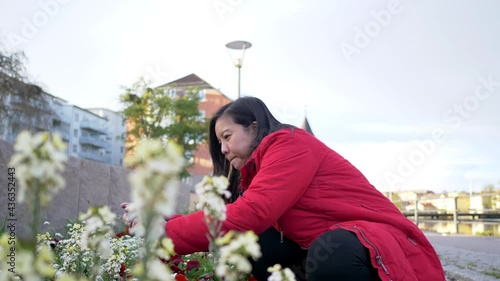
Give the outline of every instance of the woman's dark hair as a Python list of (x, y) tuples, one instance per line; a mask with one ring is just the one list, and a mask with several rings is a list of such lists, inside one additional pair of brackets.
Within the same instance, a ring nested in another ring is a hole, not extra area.
[[(253, 97), (242, 97), (223, 106), (214, 114), (210, 121), (209, 134), (209, 149), (213, 165), (213, 176), (228, 176), (231, 164), (229, 162), (221, 151), (221, 146), (215, 133), (215, 126), (218, 119), (222, 117), (231, 117), (234, 123), (241, 125), (246, 129), (255, 121), (257, 125), (257, 130), (255, 139), (253, 140), (252, 151), (260, 144), (264, 137), (271, 133), (286, 127), (294, 127), (289, 125), (280, 123), (271, 113), (267, 107), (260, 99)], [(234, 202), (238, 196), (238, 190), (240, 175), (239, 171), (233, 169), (229, 179), (229, 189), (232, 195), (230, 202)]]

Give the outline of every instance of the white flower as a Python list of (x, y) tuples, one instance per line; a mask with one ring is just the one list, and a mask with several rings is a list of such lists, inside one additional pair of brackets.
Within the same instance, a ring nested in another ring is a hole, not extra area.
[(247, 257), (251, 257), (255, 260), (261, 256), (260, 247), (257, 242), (258, 238), (252, 231), (248, 231), (243, 234), (235, 234), (232, 230), (223, 237), (217, 240), (217, 245), (222, 245), (219, 250), (219, 259), (216, 268), (216, 275), (220, 277), (225, 277), (225, 280), (237, 280), (238, 273), (247, 273), (251, 272), (252, 267)]
[(281, 265), (280, 264), (276, 264), (272, 267), (268, 267), (268, 272), (273, 273), (268, 277), (267, 281), (296, 281), (296, 279), (295, 275), (291, 269), (287, 268), (282, 269)]
[(202, 179), (202, 181), (195, 186), (196, 192), (198, 195), (198, 201), (196, 207), (198, 209), (203, 209), (206, 218), (210, 221), (216, 220), (219, 221), (225, 221), (226, 217), (226, 208), (225, 203), (222, 197), (230, 198), (231, 194), (227, 189), (228, 185), (227, 178), (223, 177), (209, 177), (207, 176)]
[(16, 176), (20, 186), (18, 196), (19, 202), (23, 202), (26, 196), (32, 197), (36, 193), (36, 189), (39, 188), (40, 200), (42, 206), (50, 202), (52, 195), (64, 187), (64, 180), (59, 173), (63, 171), (64, 167), (63, 163), (68, 159), (65, 153), (66, 146), (56, 133), (50, 137), (49, 133), (45, 132), (38, 133), (32, 136), (29, 132), (23, 131), (18, 136), (14, 145), (15, 153), (10, 160), (9, 165), (16, 168)]
[(115, 223), (116, 214), (112, 213), (108, 206), (102, 206), (100, 207), (92, 207), (88, 209), (87, 213), (83, 214), (80, 214), (79, 219), (86, 222), (85, 223), (84, 229), (80, 237), (80, 242), (82, 249), (95, 249), (103, 259), (111, 256), (110, 243), (108, 237), (114, 233), (112, 227)]
[[(174, 213), (176, 196), (179, 185), (178, 175), (182, 170), (185, 164), (185, 160), (179, 147), (173, 143), (169, 142), (165, 145), (158, 141), (150, 140), (145, 139), (141, 141), (135, 148), (135, 154), (128, 160), (130, 164), (136, 166), (132, 173), (128, 176), (131, 184), (131, 197), (134, 208), (128, 208), (129, 219), (138, 218), (138, 223), (132, 230), (135, 235), (142, 236), (148, 233), (148, 240), (157, 240), (164, 232), (162, 221), (167, 217)], [(148, 221), (150, 225), (145, 225)]]
[(148, 280), (153, 280), (164, 281), (175, 280), (173, 279), (172, 278), (172, 273), (169, 268), (158, 259), (153, 259), (148, 262), (148, 269), (149, 267), (148, 274)]

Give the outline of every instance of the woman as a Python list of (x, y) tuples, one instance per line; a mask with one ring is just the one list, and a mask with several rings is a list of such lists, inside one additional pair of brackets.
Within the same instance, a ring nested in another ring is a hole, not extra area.
[[(258, 234), (263, 257), (253, 264), (253, 274), (259, 280), (267, 280), (266, 268), (277, 263), (292, 268), (299, 279), (322, 280), (445, 280), (444, 273), (436, 252), (423, 234), (413, 222), (409, 220), (350, 163), (306, 131), (279, 123), (260, 99), (245, 96), (224, 106), (210, 119), (209, 144), (215, 175), (228, 175), (231, 169), (230, 190), (234, 196), (227, 206), (227, 219), (223, 225), (223, 230), (252, 230)], [(165, 226), (167, 235), (173, 240), (177, 254), (185, 254), (209, 250), (202, 211), (169, 220)]]

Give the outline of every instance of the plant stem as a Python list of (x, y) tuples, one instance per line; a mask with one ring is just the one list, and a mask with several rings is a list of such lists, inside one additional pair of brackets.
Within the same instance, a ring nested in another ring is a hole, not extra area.
[(37, 255), (36, 251), (37, 241), (37, 235), (39, 230), (40, 210), (40, 191), (41, 193), (40, 186), (38, 180), (35, 180), (35, 194), (34, 199), (33, 214), (32, 237), (34, 245), (33, 246), (33, 253), (35, 260)]
[(147, 274), (148, 268), (148, 261), (150, 257), (151, 253), (151, 246), (152, 241), (150, 241), (149, 232), (150, 234), (150, 228), (152, 220), (154, 213), (150, 212), (147, 212), (146, 221), (145, 226), (144, 224), (145, 234), (144, 242), (145, 250), (145, 254), (142, 260), (143, 260), (143, 276), (142, 280), (147, 280), (149, 279)]
[(217, 231), (218, 225), (218, 220), (214, 220), (210, 218), (208, 223), (209, 233), (210, 238), (209, 241), (209, 251), (211, 254), (209, 257), (209, 262), (213, 265), (215, 265), (216, 260), (217, 262), (218, 247), (216, 244), (216, 240), (218, 236), (218, 229)]

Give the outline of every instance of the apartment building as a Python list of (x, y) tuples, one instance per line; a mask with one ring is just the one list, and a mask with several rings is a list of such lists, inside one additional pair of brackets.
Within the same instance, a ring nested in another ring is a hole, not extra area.
[(9, 93), (0, 93), (2, 103), (0, 113), (0, 139), (13, 143), (20, 131), (27, 130), (33, 133), (44, 131), (60, 134), (64, 142), (68, 143), (67, 154), (71, 156), (109, 164), (122, 166), (124, 141), (125, 129), (124, 123), (120, 113), (104, 109), (93, 109), (95, 112), (72, 105), (66, 101), (43, 91), (40, 87), (15, 80)]
[(0, 112), (0, 138), (12, 143), (22, 130), (27, 130), (33, 133), (41, 131), (51, 131), (52, 127), (52, 104), (65, 101), (46, 93), (38, 86), (24, 83), (17, 81), (13, 81), (12, 92), (4, 92), (0, 93), (2, 102)]
[(111, 145), (110, 149), (106, 151), (106, 155), (110, 160), (111, 165), (119, 166), (123, 166), (124, 161), (125, 149), (126, 120), (120, 112), (116, 112), (108, 109), (102, 108), (92, 108), (88, 110), (94, 113), (103, 118), (107, 119), (107, 126), (108, 130), (106, 136), (106, 141)]
[(92, 112), (74, 105), (67, 104), (62, 106), (62, 108), (64, 119), (70, 121), (70, 134), (68, 144), (68, 154), (72, 156), (104, 163), (110, 163), (110, 158), (106, 155), (110, 150), (110, 145), (105, 136), (108, 134), (107, 119), (100, 116)]

